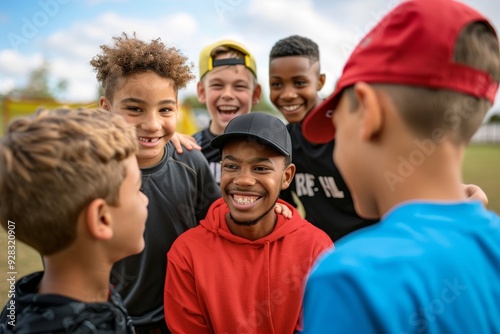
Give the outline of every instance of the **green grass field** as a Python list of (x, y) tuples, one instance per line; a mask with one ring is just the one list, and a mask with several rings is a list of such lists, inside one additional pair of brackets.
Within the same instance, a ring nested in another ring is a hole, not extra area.
[(475, 144), (469, 147), (466, 152), (464, 161), (463, 174), (464, 182), (478, 185), (485, 191), (488, 196), (489, 201), (488, 208), (500, 214), (500, 145)]
[[(475, 145), (469, 147), (466, 152), (463, 171), (464, 179), (464, 183), (472, 183), (478, 185), (487, 193), (489, 200), (488, 208), (500, 214), (500, 145)], [(34, 271), (40, 270), (42, 266), (40, 257), (33, 249), (16, 240), (16, 264), (17, 278)], [(1, 255), (0, 270), (0, 302), (1, 308), (6, 303), (8, 291), (7, 272), (9, 272), (7, 265), (7, 236), (3, 229), (0, 229), (0, 251)]]

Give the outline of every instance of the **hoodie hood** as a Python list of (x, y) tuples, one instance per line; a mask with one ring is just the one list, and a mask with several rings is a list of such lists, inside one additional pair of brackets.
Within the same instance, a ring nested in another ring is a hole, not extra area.
[[(37, 293), (38, 287), (43, 276), (43, 272), (37, 272), (24, 277), (16, 283), (15, 297), (8, 302), (0, 317), (0, 333), (7, 333), (126, 333), (134, 333), (131, 320), (121, 302), (119, 296), (111, 290), (109, 301), (101, 303), (85, 303), (62, 295), (42, 294)], [(15, 311), (10, 310), (11, 305), (15, 305)], [(8, 316), (15, 313), (14, 317)]]
[(286, 219), (281, 215), (277, 215), (277, 221), (274, 230), (268, 235), (262, 238), (253, 241), (237, 236), (232, 233), (227, 225), (226, 216), (229, 212), (229, 208), (223, 198), (219, 198), (210, 207), (205, 219), (200, 222), (200, 225), (216, 235), (235, 243), (241, 244), (264, 245), (276, 241), (293, 232), (305, 226), (308, 222), (302, 219), (298, 211), (293, 206), (278, 198), (278, 203), (285, 205), (292, 211), (292, 219)]

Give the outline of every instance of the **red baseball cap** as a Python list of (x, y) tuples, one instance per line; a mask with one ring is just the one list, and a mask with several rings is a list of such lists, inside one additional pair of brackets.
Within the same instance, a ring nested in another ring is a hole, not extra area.
[(344, 89), (358, 82), (400, 84), (441, 89), (447, 89), (487, 99), (493, 103), (499, 84), (493, 80), (487, 72), (464, 65), (453, 62), (454, 48), (459, 34), (466, 25), (475, 22), (483, 22), (495, 30), (485, 17), (472, 8), (454, 0), (407, 0), (396, 7), (381, 20), (361, 41), (354, 50), (347, 62), (332, 94), (306, 116), (302, 128), (303, 134), (307, 140), (316, 143), (325, 143), (333, 140), (335, 133), (331, 120), (331, 114), (336, 107)]

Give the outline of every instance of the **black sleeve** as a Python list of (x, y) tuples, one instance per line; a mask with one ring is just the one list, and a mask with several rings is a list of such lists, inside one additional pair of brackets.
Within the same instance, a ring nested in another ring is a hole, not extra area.
[(291, 189), (294, 189), (293, 184), (293, 180), (292, 182), (288, 188), (284, 190), (281, 191), (280, 195), (280, 199), (281, 199), (292, 205), (297, 208), (297, 204), (294, 200), (293, 198)]
[(197, 198), (195, 210), (195, 214), (198, 221), (204, 219), (209, 208), (213, 202), (217, 199), (221, 197), (220, 186), (216, 182), (212, 173), (210, 169), (207, 161), (204, 156), (200, 153), (196, 160), (197, 169)]

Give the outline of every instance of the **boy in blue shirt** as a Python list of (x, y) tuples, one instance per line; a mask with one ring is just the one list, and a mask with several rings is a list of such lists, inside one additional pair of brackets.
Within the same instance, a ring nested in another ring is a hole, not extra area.
[(495, 30), (484, 16), (460, 2), (445, 0), (404, 1), (387, 15), (360, 43), (349, 58), (333, 94), (305, 118), (302, 129), (307, 140), (319, 143), (336, 139), (334, 159), (352, 193), (355, 207), (360, 216), (370, 218), (383, 217), (379, 223), (352, 233), (336, 243), (336, 249), (326, 254), (312, 271), (307, 283), (305, 294), (304, 333), (490, 333), (499, 331), (500, 287), (500, 218), (476, 201), (466, 201), (461, 182), (461, 167), (465, 146), (479, 126), (494, 100), (500, 78), (500, 50)]

